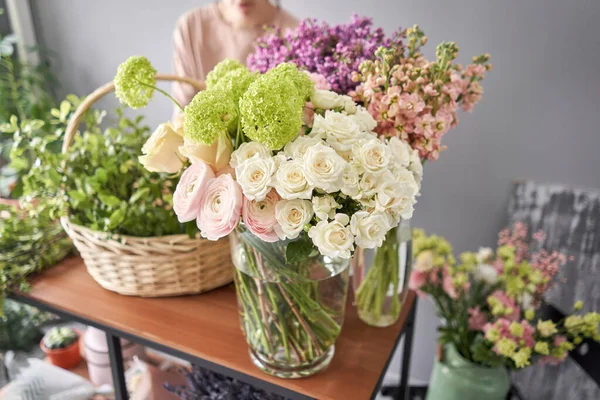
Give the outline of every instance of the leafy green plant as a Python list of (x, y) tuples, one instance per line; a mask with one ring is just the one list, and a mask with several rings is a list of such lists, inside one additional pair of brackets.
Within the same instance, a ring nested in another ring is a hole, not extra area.
[[(141, 124), (142, 116), (132, 119), (125, 117), (121, 109), (116, 110), (117, 121), (108, 123), (109, 127), (102, 131), (101, 124), (106, 112), (92, 109), (83, 118), (83, 133), (76, 135), (67, 155), (57, 154), (47, 151), (47, 147), (63, 137), (66, 124), (71, 114), (82, 101), (75, 96), (69, 96), (58, 108), (52, 111), (54, 118), (51, 122), (56, 128), (52, 134), (41, 135), (39, 131), (45, 128), (42, 120), (29, 120), (19, 121), (15, 117), (7, 124), (0, 126), (0, 130), (12, 131), (16, 143), (27, 142), (29, 150), (35, 152), (36, 160), (30, 170), (23, 178), (24, 193), (31, 197), (43, 198), (52, 217), (67, 215), (73, 223), (111, 234), (145, 237), (182, 233), (184, 229), (177, 220), (172, 210), (172, 193), (177, 183), (178, 177), (165, 178), (158, 174), (147, 171), (138, 161), (141, 147), (150, 135), (149, 128)], [(10, 157), (14, 160), (19, 157), (21, 150), (13, 150)]]
[[(49, 60), (46, 54), (34, 48), (30, 51), (37, 53), (41, 60), (37, 65), (21, 61), (15, 57), (14, 47), (18, 40), (15, 35), (8, 35), (0, 38), (0, 123), (7, 123), (13, 115), (22, 120), (27, 119), (49, 121), (51, 117), (50, 112), (57, 104), (51, 92), (51, 86), (56, 84), (56, 80), (49, 67)], [(10, 195), (14, 198), (19, 198), (22, 194), (22, 184), (21, 180), (35, 160), (33, 153), (24, 149), (22, 156), (15, 162), (6, 165), (10, 152), (14, 145), (12, 136), (10, 132), (0, 132), (0, 196), (6, 196)], [(52, 127), (48, 124), (38, 131), (42, 136), (51, 133)], [(49, 151), (58, 152), (60, 148), (57, 143), (47, 147)]]
[(11, 300), (6, 300), (4, 304), (4, 317), (0, 319), (0, 352), (5, 352), (10, 350), (17, 351), (29, 351), (37, 345), (43, 336), (42, 327), (54, 318), (52, 314), (40, 311), (36, 308)]
[(44, 346), (48, 349), (52, 350), (65, 348), (69, 346), (75, 342), (79, 337), (77, 333), (72, 328), (68, 327), (54, 327), (49, 331), (45, 334), (43, 341)]

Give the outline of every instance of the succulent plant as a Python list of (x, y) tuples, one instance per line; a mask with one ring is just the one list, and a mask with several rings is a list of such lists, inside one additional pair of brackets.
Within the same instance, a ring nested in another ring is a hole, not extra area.
[(69, 346), (75, 342), (78, 338), (78, 334), (72, 328), (66, 327), (55, 327), (48, 331), (44, 337), (43, 343), (46, 348), (51, 350), (56, 349), (60, 349), (65, 348)]

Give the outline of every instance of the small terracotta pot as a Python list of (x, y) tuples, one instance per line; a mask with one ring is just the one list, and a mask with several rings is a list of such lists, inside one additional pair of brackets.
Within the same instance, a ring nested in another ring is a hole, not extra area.
[(66, 369), (71, 369), (78, 365), (81, 360), (80, 346), (79, 344), (81, 337), (80, 331), (76, 331), (78, 337), (76, 341), (67, 347), (58, 349), (48, 349), (44, 344), (42, 339), (40, 343), (41, 348), (47, 356), (51, 364)]

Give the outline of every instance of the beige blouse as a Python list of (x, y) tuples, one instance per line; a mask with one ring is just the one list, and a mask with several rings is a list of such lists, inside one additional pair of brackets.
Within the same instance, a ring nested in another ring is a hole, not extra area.
[[(254, 41), (265, 32), (263, 27), (255, 28), (234, 28), (224, 20), (215, 2), (208, 6), (192, 10), (186, 13), (179, 18), (174, 34), (174, 47), (173, 66), (175, 74), (191, 77), (200, 80), (205, 80), (207, 74), (219, 62), (227, 58), (236, 59), (243, 63), (254, 48)], [(194, 88), (187, 84), (173, 83), (173, 97), (183, 106), (187, 105), (197, 92)], [(274, 20), (266, 25), (275, 26), (284, 30), (298, 26), (298, 20), (280, 8), (275, 15)]]

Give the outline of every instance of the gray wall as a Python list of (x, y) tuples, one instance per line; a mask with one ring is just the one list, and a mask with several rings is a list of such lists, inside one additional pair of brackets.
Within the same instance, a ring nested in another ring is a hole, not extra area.
[[(438, 161), (425, 167), (424, 192), (418, 204), (414, 224), (447, 237), (459, 251), (495, 244), (496, 233), (505, 221), (508, 190), (512, 180), (519, 178), (568, 183), (576, 186), (600, 188), (600, 162), (597, 155), (600, 145), (599, 123), (600, 63), (600, 0), (502, 0), (492, 1), (470, 0), (375, 1), (339, 0), (332, 1), (312, 0), (295, 1), (283, 0), (282, 4), (299, 17), (317, 17), (336, 23), (347, 21), (352, 12), (370, 16), (389, 33), (399, 25), (408, 26), (418, 22), (430, 38), (429, 55), (433, 54), (435, 45), (443, 40), (455, 40), (460, 46), (460, 61), (467, 64), (472, 56), (484, 52), (491, 52), (494, 69), (484, 83), (485, 97), (472, 114), (463, 114), (458, 128), (447, 135), (445, 141), (449, 148)], [(62, 93), (86, 94), (112, 78), (119, 63), (132, 54), (148, 55), (159, 71), (170, 71), (171, 35), (176, 18), (185, 11), (209, 1), (107, 0), (33, 0), (40, 41), (58, 53), (57, 73), (63, 85)], [(428, 380), (435, 349), (436, 321), (430, 302), (422, 301), (419, 308), (412, 376), (421, 380)], [(146, 112), (150, 125), (157, 124), (170, 117), (171, 107), (167, 100), (158, 97)]]

